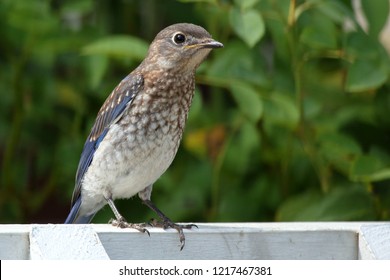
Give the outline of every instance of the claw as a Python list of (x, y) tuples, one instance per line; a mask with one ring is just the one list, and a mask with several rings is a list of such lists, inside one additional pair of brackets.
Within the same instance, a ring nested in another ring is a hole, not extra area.
[(179, 234), (179, 238), (181, 245), (180, 250), (184, 249), (185, 243), (185, 236), (183, 230), (184, 229), (190, 229), (193, 227), (197, 227), (195, 224), (181, 225), (174, 223), (164, 214), (158, 209), (150, 199), (142, 199), (143, 203), (151, 209), (160, 217), (161, 221), (157, 221), (156, 219), (151, 219), (148, 224), (155, 227), (160, 227), (164, 229), (171, 228), (176, 229)]
[(145, 224), (139, 224), (129, 223), (123, 218), (122, 218), (118, 220), (112, 219), (108, 222), (110, 223), (114, 226), (121, 228), (130, 228), (135, 229), (143, 233), (147, 233), (150, 238), (150, 232), (145, 228)]
[(180, 247), (180, 251), (183, 250), (183, 249), (185, 245), (185, 237), (183, 229), (191, 229), (194, 227), (199, 228), (194, 224), (180, 225), (172, 222), (170, 219), (164, 219), (163, 221), (159, 221), (155, 219), (151, 219), (148, 223), (150, 226), (163, 228), (164, 230), (170, 228), (176, 229), (179, 235), (179, 240), (181, 245)]

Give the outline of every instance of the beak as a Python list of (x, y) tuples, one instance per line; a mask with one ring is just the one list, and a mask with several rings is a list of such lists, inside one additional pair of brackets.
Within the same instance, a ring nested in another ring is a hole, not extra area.
[(212, 39), (209, 39), (209, 40), (202, 42), (197, 43), (190, 45), (185, 46), (188, 48), (198, 47), (201, 48), (210, 48), (212, 49), (217, 48), (221, 48), (225, 46), (221, 43)]
[(209, 41), (197, 44), (199, 46), (205, 48), (213, 48), (211, 49), (218, 48), (223, 48), (224, 46), (223, 44), (219, 42), (214, 40), (211, 40)]

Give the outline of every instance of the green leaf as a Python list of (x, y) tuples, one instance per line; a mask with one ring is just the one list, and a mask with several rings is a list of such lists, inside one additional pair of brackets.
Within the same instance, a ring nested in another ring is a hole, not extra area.
[(336, 28), (333, 22), (329, 19), (322, 16), (318, 16), (317, 19), (312, 19), (311, 24), (304, 27), (301, 35), (300, 40), (304, 43), (313, 48), (320, 49), (333, 49), (337, 48), (337, 35)]
[(244, 122), (240, 127), (235, 135), (233, 135), (227, 149), (226, 154), (224, 161), (224, 168), (230, 173), (239, 175), (246, 174), (251, 167), (251, 162), (253, 162), (256, 157), (256, 151), (258, 150), (260, 143), (260, 139), (259, 134), (254, 123)]
[(231, 26), (235, 32), (249, 47), (253, 47), (257, 43), (258, 43), (263, 36), (265, 32), (265, 27), (263, 19), (261, 15), (257, 12), (253, 10), (240, 10), (234, 7), (230, 11), (230, 18), (229, 16)]
[(308, 221), (314, 219), (310, 216), (312, 213), (312, 205), (318, 203), (321, 199), (321, 194), (317, 192), (309, 191), (308, 192), (294, 196), (289, 197), (287, 200), (282, 203), (277, 212), (276, 217), (276, 221)]
[[(319, 2), (316, 8), (319, 11), (334, 22), (339, 24), (342, 25), (345, 23), (346, 18), (352, 18), (354, 15), (351, 9), (341, 1), (317, 1)], [(305, 5), (305, 3), (304, 3), (300, 5)]]
[(84, 100), (83, 98), (77, 90), (73, 87), (66, 83), (62, 83), (58, 82), (56, 85), (56, 89), (58, 104), (62, 105), (62, 106), (71, 108), (75, 110), (76, 111), (81, 112), (85, 109), (86, 105)]
[(50, 3), (46, 1), (12, 1), (10, 6), (6, 8), (8, 17), (6, 21), (8, 26), (12, 28), (18, 29), (29, 33), (29, 35), (34, 34), (49, 34), (59, 26), (59, 18), (54, 15), (50, 13)]
[(293, 129), (298, 125), (299, 119), (299, 111), (294, 101), (291, 97), (286, 94), (284, 94), (277, 92), (273, 92), (270, 97), (270, 98), (265, 101), (265, 121), (266, 121), (274, 125), (278, 125)]
[(329, 33), (318, 29), (314, 27), (316, 26), (309, 26), (305, 27), (301, 35), (300, 40), (304, 43), (311, 47), (319, 49), (328, 48), (335, 48), (336, 46), (336, 38), (333, 33)]
[(321, 194), (317, 192), (308, 192), (289, 198), (280, 208), (277, 214), (277, 221), (347, 221), (368, 220), (372, 220), (376, 219), (375, 208), (374, 202), (369, 193), (359, 186), (344, 186), (333, 189), (330, 193), (325, 194)]
[(259, 0), (234, 0), (235, 5), (239, 7), (244, 10), (247, 9), (252, 8), (255, 4), (259, 2)]
[(259, 121), (263, 113), (263, 104), (259, 94), (255, 89), (249, 85), (244, 83), (235, 83), (230, 86), (231, 92), (233, 97), (237, 103), (240, 110), (250, 121), (255, 122)]
[(389, 75), (390, 70), (389, 63), (390, 63), (388, 54), (378, 42), (377, 39), (370, 38), (362, 32), (355, 32), (347, 35), (346, 46), (346, 51), (349, 56), (355, 60), (347, 66), (348, 70), (345, 85), (345, 90), (351, 92), (357, 92), (374, 90), (383, 85), (386, 81)]
[(355, 62), (349, 65), (348, 70), (345, 87), (346, 91), (353, 92), (358, 92), (372, 90), (377, 88), (381, 86), (386, 82), (388, 75), (387, 67), (382, 62), (378, 60), (366, 59), (357, 59)]
[(389, 14), (389, 1), (386, 0), (382, 1), (363, 1), (365, 0), (361, 1), (361, 5), (369, 25), (369, 34), (376, 39), (384, 26), (388, 18)]
[(132, 59), (141, 60), (145, 57), (148, 49), (148, 44), (144, 41), (135, 37), (129, 36), (125, 36), (117, 35), (103, 38), (90, 44), (86, 46), (82, 49), (83, 54), (92, 55), (104, 55), (109, 57), (124, 58), (128, 58)]
[(356, 181), (367, 182), (371, 182), (384, 180), (390, 178), (390, 167), (386, 167), (380, 159), (372, 155), (363, 155), (358, 157), (351, 167), (350, 176), (352, 180)]
[(89, 77), (89, 82), (90, 88), (94, 89), (98, 86), (102, 79), (107, 69), (108, 65), (108, 60), (106, 56), (99, 55), (95, 55), (93, 56), (88, 56), (87, 59), (87, 66)]
[(65, 1), (61, 7), (61, 12), (64, 14), (70, 13), (68, 14), (75, 13), (88, 13), (92, 11), (94, 6), (94, 1), (92, 0), (82, 0), (78, 1)]
[(178, 0), (179, 2), (188, 3), (199, 3), (204, 2), (212, 4), (216, 4), (217, 2), (217, 0)]
[(346, 34), (346, 44), (345, 48), (348, 55), (354, 58), (365, 59), (378, 59), (378, 57), (381, 57), (380, 49), (381, 47), (377, 40), (367, 36), (368, 35), (361, 31), (359, 32), (355, 32)]
[(211, 77), (217, 77), (228, 84), (235, 83), (235, 81), (247, 82), (254, 85), (265, 88), (270, 87), (270, 81), (261, 63), (262, 58), (258, 52), (254, 52), (243, 42), (239, 40), (233, 41), (225, 47), (223, 52), (220, 52), (216, 58), (208, 68), (207, 74)]
[(361, 148), (357, 141), (351, 137), (345, 134), (334, 132), (336, 133), (331, 133), (322, 135), (320, 139), (322, 145), (327, 147), (328, 148), (327, 152), (333, 154), (338, 155), (342, 155), (348, 157), (356, 156), (357, 155), (361, 155)]
[(362, 154), (361, 148), (359, 144), (351, 137), (347, 135), (339, 133), (331, 133), (322, 135), (319, 139), (320, 148), (320, 152), (323, 156), (330, 164), (334, 166), (339, 170), (347, 174), (348, 174), (351, 166), (355, 159)]

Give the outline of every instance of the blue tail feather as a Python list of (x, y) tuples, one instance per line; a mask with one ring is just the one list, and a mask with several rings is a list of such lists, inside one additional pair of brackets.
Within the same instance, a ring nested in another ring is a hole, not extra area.
[(79, 213), (80, 208), (81, 204), (81, 197), (79, 197), (75, 202), (73, 205), (71, 210), (65, 222), (65, 224), (86, 224), (90, 223), (93, 218), (95, 214), (95, 213), (85, 216), (80, 216)]

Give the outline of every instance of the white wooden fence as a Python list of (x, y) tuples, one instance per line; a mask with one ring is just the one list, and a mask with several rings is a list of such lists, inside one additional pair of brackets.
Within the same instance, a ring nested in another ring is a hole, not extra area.
[(197, 224), (199, 228), (185, 230), (186, 244), (181, 252), (177, 231), (171, 229), (167, 230), (156, 228), (149, 228), (150, 235), (130, 229), (121, 229), (108, 225), (99, 224), (81, 225), (64, 225), (60, 224), (36, 225), (0, 225), (0, 259), (135, 259), (285, 259), (289, 260), (296, 259), (345, 259), (349, 260), (358, 259), (390, 259), (390, 223), (341, 222), (331, 223), (227, 223)]

